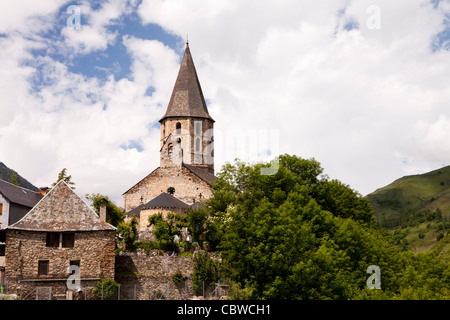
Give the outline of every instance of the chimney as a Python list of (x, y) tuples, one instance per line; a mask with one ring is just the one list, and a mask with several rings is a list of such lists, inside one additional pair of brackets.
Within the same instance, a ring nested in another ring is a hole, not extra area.
[(105, 203), (101, 203), (100, 206), (100, 216), (99, 214), (100, 219), (102, 222), (106, 222), (106, 205)]
[(43, 196), (45, 196), (47, 193), (49, 189), (48, 187), (40, 187), (39, 190), (39, 194)]

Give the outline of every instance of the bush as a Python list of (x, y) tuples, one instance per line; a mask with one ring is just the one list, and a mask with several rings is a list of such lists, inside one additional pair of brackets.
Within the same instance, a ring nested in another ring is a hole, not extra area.
[(201, 251), (195, 254), (193, 259), (194, 265), (194, 270), (192, 278), (192, 286), (195, 292), (199, 293), (203, 286), (203, 282), (207, 286), (215, 283), (219, 278), (219, 264), (215, 261), (210, 258), (207, 252)]
[(182, 275), (181, 271), (177, 270), (172, 276), (172, 279), (174, 283), (178, 285), (184, 283), (187, 279), (187, 277)]
[(94, 288), (93, 292), (96, 297), (103, 300), (107, 300), (117, 298), (118, 287), (121, 285), (115, 281), (114, 280), (109, 278), (106, 278), (101, 281), (98, 281), (95, 288)]
[(442, 233), (441, 233), (437, 236), (436, 240), (437, 238), (437, 241), (439, 241), (444, 238), (444, 234)]

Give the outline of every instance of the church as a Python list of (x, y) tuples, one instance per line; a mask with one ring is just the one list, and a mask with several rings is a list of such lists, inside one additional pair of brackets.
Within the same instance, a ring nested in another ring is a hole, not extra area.
[(214, 153), (213, 149), (214, 137), (214, 121), (208, 111), (188, 43), (186, 43), (186, 48), (166, 112), (159, 121), (161, 126), (160, 147), (160, 165), (144, 178), (129, 189), (123, 195), (124, 207), (127, 217), (136, 216), (138, 220), (140, 237), (147, 232), (148, 216), (153, 214), (170, 212), (184, 214), (190, 206), (202, 206), (202, 202), (212, 196), (212, 183), (215, 179), (214, 172)]

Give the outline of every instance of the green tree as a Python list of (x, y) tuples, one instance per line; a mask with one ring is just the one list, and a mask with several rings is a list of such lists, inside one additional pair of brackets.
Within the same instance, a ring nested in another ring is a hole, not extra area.
[(133, 245), (138, 235), (137, 228), (138, 221), (137, 221), (136, 217), (133, 216), (128, 222), (120, 222), (117, 228), (117, 233), (122, 236), (122, 237), (124, 241), (124, 250), (133, 248)]
[(186, 226), (185, 220), (181, 217), (173, 213), (168, 213), (164, 219), (162, 212), (148, 217), (149, 224), (146, 226), (150, 228), (153, 226), (152, 232), (153, 234), (159, 242), (161, 247), (161, 242), (165, 241), (169, 242), (173, 251), (178, 251), (177, 247), (174, 240), (175, 236), (181, 236), (181, 228)]
[(199, 293), (203, 289), (203, 285), (206, 288), (210, 287), (218, 281), (220, 273), (220, 267), (218, 262), (210, 258), (207, 252), (203, 251), (198, 251), (194, 256), (193, 261), (194, 265), (194, 269), (192, 277), (192, 286), (195, 292)]
[(120, 207), (119, 207), (107, 196), (102, 195), (98, 193), (93, 193), (91, 194), (86, 194), (85, 197), (87, 200), (91, 201), (91, 205), (94, 211), (99, 215), (100, 213), (100, 206), (102, 203), (106, 204), (106, 221), (112, 225), (118, 227), (120, 223), (124, 221), (125, 214)]
[(117, 295), (118, 293), (119, 283), (118, 283), (112, 279), (108, 278), (106, 278), (101, 281), (97, 281), (96, 286), (93, 291), (94, 295), (98, 298), (103, 300), (118, 299)]
[[(284, 155), (279, 157), (279, 171), (271, 176), (260, 175), (260, 170), (265, 164), (247, 165), (238, 161), (235, 166), (227, 164), (217, 176), (213, 198), (206, 202), (210, 217), (223, 217), (220, 224), (222, 232), (218, 246), (223, 260), (223, 272), (240, 288), (254, 299), (397, 299), (426, 297), (435, 299), (448, 297), (450, 268), (441, 258), (432, 256), (417, 256), (394, 245), (392, 237), (382, 230), (377, 229), (372, 217), (373, 211), (369, 203), (359, 193), (337, 180), (330, 180), (324, 175), (319, 163), (313, 159), (307, 160), (294, 156)], [(368, 291), (366, 281), (369, 276), (366, 271), (370, 265), (378, 265), (382, 271), (382, 294)], [(419, 278), (420, 286), (412, 282)], [(210, 226), (206, 223), (206, 235)]]
[(9, 182), (16, 186), (19, 186), (18, 178), (16, 173), (14, 172), (13, 174), (12, 172)]
[(66, 183), (73, 189), (75, 189), (74, 184), (75, 186), (75, 183), (71, 181), (72, 177), (71, 175), (67, 175), (67, 169), (65, 168), (64, 167), (58, 175), (57, 181), (52, 184), (52, 187), (56, 186), (56, 184), (62, 180)]
[(206, 228), (206, 222), (208, 218), (208, 214), (205, 209), (197, 208), (191, 208), (186, 212), (185, 219), (186, 224), (193, 241), (198, 243), (202, 246), (203, 241), (205, 236)]

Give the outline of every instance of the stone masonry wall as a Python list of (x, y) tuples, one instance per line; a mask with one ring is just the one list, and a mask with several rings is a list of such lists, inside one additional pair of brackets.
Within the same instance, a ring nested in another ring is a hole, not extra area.
[(204, 201), (212, 196), (212, 187), (207, 183), (199, 178), (184, 167), (181, 169), (175, 167), (174, 168), (158, 169), (144, 179), (123, 195), (124, 199), (125, 211), (127, 212), (141, 204), (141, 196), (142, 198), (142, 202), (145, 203), (151, 200), (163, 192), (167, 192), (168, 187), (174, 187), (175, 191), (174, 196), (188, 204), (192, 204), (194, 201)]
[[(66, 288), (66, 281), (69, 276), (68, 269), (71, 260), (80, 260), (80, 273), (82, 286), (89, 284), (88, 280), (84, 281), (83, 279), (95, 279), (94, 284), (97, 279), (108, 278), (114, 278), (115, 266), (115, 231), (97, 231), (75, 232), (74, 248), (46, 247), (46, 232), (7, 230), (5, 259), (6, 263), (5, 273), (10, 293), (19, 293), (19, 280), (22, 285), (22, 291), (24, 286), (32, 286), (41, 285), (50, 286), (59, 294), (65, 294)], [(49, 276), (38, 276), (38, 266), (39, 260), (49, 260)]]
[[(120, 252), (116, 257), (116, 281), (121, 284), (121, 299), (129, 299), (146, 300), (159, 298), (154, 294), (159, 291), (163, 295), (162, 299), (166, 299), (167, 287), (169, 284), (169, 295), (170, 299), (180, 299), (185, 296), (193, 297), (192, 285), (193, 263), (192, 257), (170, 256), (166, 255), (160, 256), (155, 253), (148, 255), (141, 250), (132, 253), (126, 252)], [(176, 271), (181, 271), (182, 275), (188, 277), (187, 281), (183, 284), (177, 285), (172, 281), (172, 276)]]

